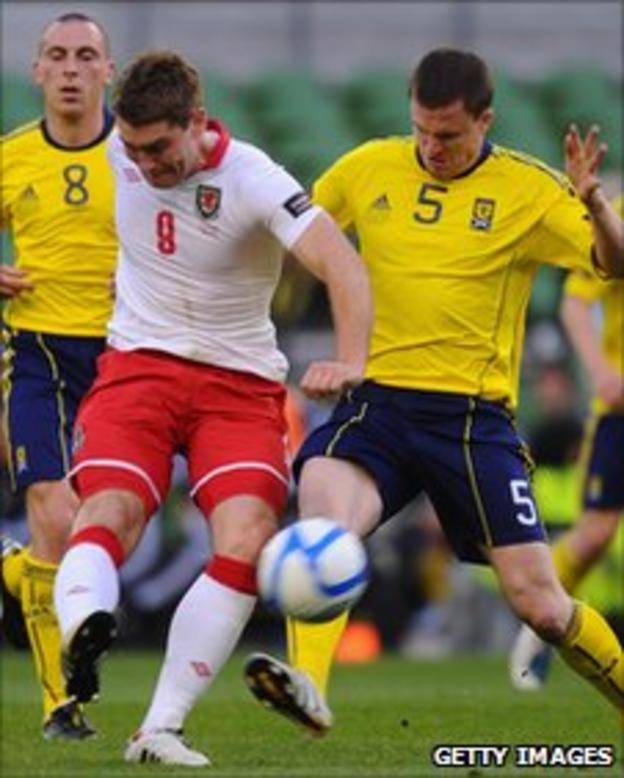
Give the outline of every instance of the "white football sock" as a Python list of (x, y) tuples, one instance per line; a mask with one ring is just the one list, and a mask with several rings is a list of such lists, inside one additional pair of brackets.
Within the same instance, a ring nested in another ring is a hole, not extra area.
[(82, 542), (72, 547), (64, 556), (55, 579), (54, 599), (56, 611), (62, 635), (66, 636), (91, 613), (101, 610), (113, 613), (119, 601), (119, 580), (117, 570), (111, 556), (102, 546), (87, 542)]
[(254, 608), (256, 597), (242, 593), (218, 582), (203, 572), (192, 585), (177, 607), (170, 626), (165, 658), (150, 707), (141, 727), (142, 731), (165, 728), (180, 729), (191, 708), (209, 686), (233, 650)]

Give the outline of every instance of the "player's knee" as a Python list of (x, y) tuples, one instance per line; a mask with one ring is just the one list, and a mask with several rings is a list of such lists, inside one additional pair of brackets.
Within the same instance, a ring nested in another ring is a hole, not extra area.
[(66, 546), (78, 506), (78, 499), (66, 481), (49, 481), (32, 484), (28, 489), (26, 495), (26, 502), (31, 543), (35, 555), (50, 561), (58, 561)]
[(126, 553), (130, 553), (138, 541), (143, 530), (146, 518), (145, 509), (141, 500), (138, 496), (129, 490), (115, 489), (102, 491), (86, 497), (78, 512), (73, 529), (74, 534), (80, 531), (93, 526), (99, 526), (107, 528), (118, 538)]
[(263, 547), (277, 530), (278, 522), (272, 510), (259, 499), (248, 497), (239, 497), (224, 502), (215, 509), (211, 518), (211, 525), (213, 532), (213, 541), (215, 553), (220, 555), (229, 556), (255, 563)]
[[(316, 457), (307, 461), (303, 467), (299, 484), (298, 497), (300, 515), (304, 518), (319, 517), (331, 518), (345, 528), (364, 536), (376, 527), (382, 515), (383, 506), (377, 485), (372, 476), (360, 466), (351, 461), (321, 457)], [(327, 482), (334, 485), (331, 490), (327, 490)]]
[(535, 632), (545, 641), (552, 644), (558, 644), (564, 636), (569, 622), (572, 606), (569, 598), (558, 596), (558, 593), (550, 592), (537, 592), (535, 596), (526, 598), (516, 610), (517, 615)]

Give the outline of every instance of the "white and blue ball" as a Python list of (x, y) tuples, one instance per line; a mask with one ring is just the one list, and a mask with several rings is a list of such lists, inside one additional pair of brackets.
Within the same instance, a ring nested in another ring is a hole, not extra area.
[(366, 588), (370, 575), (367, 553), (361, 540), (353, 533), (342, 528), (334, 521), (324, 518), (311, 518), (295, 522), (279, 532), (266, 544), (260, 556), (258, 566), (258, 586), (260, 595), (268, 607), (285, 615), (308, 622), (325, 621), (354, 606)]

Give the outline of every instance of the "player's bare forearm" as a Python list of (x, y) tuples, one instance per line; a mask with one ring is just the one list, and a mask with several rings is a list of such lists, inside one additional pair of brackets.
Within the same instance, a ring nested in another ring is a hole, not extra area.
[(23, 292), (33, 290), (34, 286), (28, 279), (28, 275), (25, 270), (6, 265), (0, 265), (0, 297), (7, 298), (12, 298), (18, 296)]
[(594, 243), (597, 259), (600, 266), (610, 276), (614, 278), (624, 278), (624, 223), (601, 188), (595, 188), (586, 204), (591, 219), (594, 235)]
[(597, 125), (592, 126), (586, 136), (582, 138), (577, 127), (572, 124), (565, 137), (564, 146), (566, 171), (580, 198), (585, 205), (592, 221), (596, 254), (600, 267), (610, 275), (616, 278), (624, 278), (624, 223), (602, 190), (599, 174), (599, 168), (607, 152), (606, 144), (598, 142), (599, 130)]
[[(343, 389), (354, 383), (356, 374), (362, 376), (367, 358), (372, 320), (372, 299), (367, 271), (362, 260), (328, 215), (320, 214), (292, 249), (296, 257), (315, 275), (327, 285), (332, 311), (335, 330), (336, 358), (334, 365), (343, 367), (332, 371), (335, 379), (343, 375)], [(301, 386), (306, 392), (306, 382)]]
[(590, 306), (584, 299), (571, 294), (563, 298), (561, 309), (561, 317), (568, 335), (594, 387), (596, 393), (609, 405), (619, 404), (622, 400), (623, 379), (621, 374), (617, 373), (609, 364), (602, 350), (599, 335), (595, 325)]

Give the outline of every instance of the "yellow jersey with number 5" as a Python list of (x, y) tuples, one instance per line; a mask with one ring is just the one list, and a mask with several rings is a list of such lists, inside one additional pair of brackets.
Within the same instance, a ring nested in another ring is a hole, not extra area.
[(23, 126), (2, 138), (0, 145), (2, 225), (11, 229), (15, 253), (15, 266), (25, 269), (35, 288), (7, 301), (2, 316), (11, 328), (73, 336), (104, 336), (112, 308), (111, 283), (117, 252), (117, 243), (114, 222), (113, 179), (106, 156), (106, 142), (113, 125), (112, 116), (107, 115), (103, 132), (93, 143), (81, 148), (68, 148), (57, 146), (47, 133), (44, 122), (35, 122)]
[[(609, 280), (603, 280), (591, 274), (578, 272), (569, 274), (565, 281), (564, 294), (578, 297), (586, 302), (591, 304), (595, 303), (600, 305), (602, 313), (601, 330), (601, 348), (610, 366), (620, 374), (624, 373), (624, 280), (619, 279)], [(592, 400), (592, 409), (597, 414), (608, 412), (609, 409), (601, 398), (597, 396)], [(624, 198), (620, 197), (612, 203), (624, 220)]]
[(373, 291), (375, 318), (366, 377), (383, 384), (399, 387), (465, 394), (516, 405), (525, 316), (534, 276), (540, 262), (592, 271), (592, 233), (586, 212), (566, 178), (531, 157), (485, 142), (479, 159), (465, 175), (446, 181), (437, 180), (422, 166), (412, 136), (370, 141), (341, 157), (314, 185), (314, 199), (346, 230), (356, 230), (361, 253), (368, 267)]

